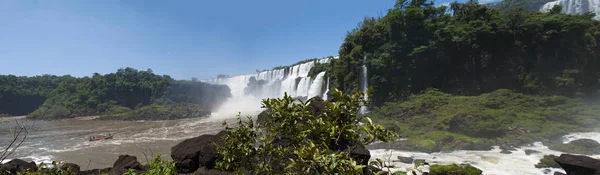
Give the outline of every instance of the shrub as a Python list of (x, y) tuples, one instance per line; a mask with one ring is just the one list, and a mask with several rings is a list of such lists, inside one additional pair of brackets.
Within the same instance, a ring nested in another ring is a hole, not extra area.
[(263, 108), (267, 109), (266, 114), (270, 119), (259, 125), (255, 125), (250, 117), (244, 121), (238, 116), (237, 127), (230, 127), (224, 122), (228, 133), (222, 138), (226, 145), (217, 145), (217, 150), (219, 157), (216, 163), (216, 168), (223, 171), (235, 171), (240, 172), (242, 168), (254, 174), (292, 174), (300, 172), (306, 173), (333, 174), (361, 174), (365, 165), (360, 165), (355, 158), (350, 156), (351, 151), (361, 146), (380, 140), (385, 142), (396, 138), (397, 134), (386, 129), (380, 125), (373, 124), (371, 119), (357, 114), (359, 107), (366, 103), (361, 92), (351, 95), (345, 95), (338, 90), (331, 94), (338, 100), (334, 102), (324, 102), (313, 99), (305, 102), (291, 97), (285, 94), (283, 98), (263, 100)]
[[(176, 175), (177, 173), (174, 162), (162, 160), (160, 154), (156, 154), (158, 155), (155, 155), (153, 161), (149, 164), (150, 168), (145, 172), (140, 175)], [(125, 175), (137, 175), (137, 174), (134, 169), (129, 169), (128, 171), (123, 174)]]

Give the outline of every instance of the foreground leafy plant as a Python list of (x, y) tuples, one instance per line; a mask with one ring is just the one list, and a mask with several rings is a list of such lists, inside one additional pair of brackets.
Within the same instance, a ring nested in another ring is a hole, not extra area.
[(314, 99), (304, 102), (285, 94), (283, 98), (275, 99), (266, 99), (262, 102), (267, 114), (268, 119), (263, 123), (256, 125), (249, 116), (245, 121), (238, 116), (237, 127), (230, 127), (225, 121), (223, 124), (228, 132), (223, 138), (225, 145), (217, 145), (217, 151), (219, 155), (216, 165), (218, 170), (239, 172), (246, 170), (253, 174), (362, 174), (366, 161), (352, 154), (353, 151), (377, 140), (386, 142), (397, 138), (397, 134), (373, 123), (370, 118), (358, 114), (359, 108), (367, 102), (363, 99), (364, 94), (360, 92), (350, 95), (345, 95), (338, 89), (333, 94), (334, 102), (325, 102)]
[[(158, 155), (155, 155), (153, 161), (149, 163), (151, 164), (150, 165), (149, 169), (145, 172), (140, 175), (176, 175), (177, 173), (174, 162), (162, 160), (160, 154), (156, 154)], [(123, 174), (127, 175), (137, 175), (136, 171), (132, 169), (129, 169), (128, 171)]]

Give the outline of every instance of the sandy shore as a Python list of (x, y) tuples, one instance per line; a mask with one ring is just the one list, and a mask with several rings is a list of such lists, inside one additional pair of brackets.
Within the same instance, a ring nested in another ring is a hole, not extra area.
[(101, 117), (99, 116), (80, 116), (82, 117), (77, 117), (65, 119), (61, 119), (64, 120), (91, 120)]

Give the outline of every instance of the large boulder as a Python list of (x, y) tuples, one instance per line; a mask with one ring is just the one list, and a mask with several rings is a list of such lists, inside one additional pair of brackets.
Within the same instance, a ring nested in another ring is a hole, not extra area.
[(179, 173), (191, 173), (195, 172), (198, 168), (203, 167), (210, 169), (214, 168), (217, 157), (217, 152), (215, 147), (213, 143), (219, 144), (223, 144), (220, 138), (228, 132), (222, 131), (215, 135), (203, 135), (193, 138), (185, 140), (182, 142), (171, 148), (171, 156)]
[(19, 159), (14, 159), (0, 166), (0, 169), (4, 171), (8, 171), (12, 174), (17, 174), (17, 172), (25, 171), (28, 170), (33, 171), (37, 171), (38, 168), (35, 162), (27, 162), (23, 160)]
[(561, 156), (554, 160), (565, 170), (568, 175), (600, 175), (600, 160), (595, 159), (587, 156), (576, 155), (566, 154), (561, 154)]
[(130, 169), (139, 170), (143, 170), (143, 168), (142, 164), (138, 162), (136, 157), (135, 156), (125, 155), (120, 155), (113, 165), (113, 166), (109, 172), (109, 174), (122, 174)]
[(555, 144), (550, 146), (550, 150), (551, 149), (568, 153), (579, 154), (591, 155), (600, 154), (600, 143), (594, 140), (588, 139), (578, 139), (565, 144)]

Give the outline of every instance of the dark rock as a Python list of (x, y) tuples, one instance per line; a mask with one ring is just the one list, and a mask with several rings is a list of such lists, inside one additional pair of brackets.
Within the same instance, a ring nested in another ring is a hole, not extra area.
[(555, 172), (554, 175), (566, 175), (566, 174), (559, 172)]
[(60, 168), (60, 169), (65, 170), (69, 170), (71, 172), (79, 172), (80, 170), (80, 166), (76, 164), (72, 163), (64, 163)]
[(514, 147), (506, 145), (502, 145), (499, 147), (501, 150), (501, 152), (499, 153), (506, 154), (510, 154), (513, 152), (511, 151), (516, 151), (516, 149)]
[(308, 101), (310, 101), (311, 111), (312, 112), (315, 114), (322, 112), (322, 109), (325, 108), (326, 105), (324, 100), (321, 97), (317, 96), (312, 98)]
[(541, 153), (542, 152), (535, 150), (527, 149), (523, 151), (526, 153), (524, 154), (528, 155)]
[(15, 174), (18, 172), (29, 170), (33, 171), (37, 171), (38, 168), (35, 162), (27, 162), (23, 160), (19, 159), (14, 159), (0, 166), (0, 169), (11, 172), (11, 174)]
[(369, 150), (367, 149), (363, 146), (362, 145), (358, 145), (350, 152), (350, 156), (356, 160), (359, 165), (368, 165), (369, 160), (371, 157)]
[[(371, 165), (370, 165), (366, 167), (363, 170), (363, 174), (366, 175), (373, 175), (377, 174), (383, 170)], [(385, 173), (386, 175), (390, 173)]]
[(541, 172), (543, 172), (543, 174), (550, 174), (552, 171), (549, 169), (545, 169)]
[(269, 119), (268, 111), (266, 110), (262, 111), (262, 112), (258, 114), (256, 121), (256, 123), (261, 124), (259, 125), (264, 125)]
[(210, 170), (205, 167), (203, 167), (199, 169), (192, 174), (195, 175), (233, 175), (234, 173), (227, 172), (223, 172), (216, 170)]
[(589, 175), (600, 174), (600, 160), (599, 160), (585, 156), (566, 154), (561, 154), (561, 156), (554, 160), (565, 170), (568, 175)]
[(125, 155), (120, 155), (113, 165), (113, 166), (109, 172), (109, 174), (122, 174), (130, 169), (138, 170), (142, 170), (142, 164), (140, 164), (135, 156)]
[(414, 160), (414, 158), (412, 157), (405, 157), (399, 156), (397, 157), (400, 162), (408, 164), (412, 164)]
[(174, 162), (179, 173), (192, 173), (196, 171), (199, 167), (205, 167), (209, 169), (213, 169), (217, 158), (217, 154), (216, 149), (213, 143), (219, 144), (223, 144), (220, 138), (228, 132), (222, 131), (215, 135), (203, 135), (193, 138), (185, 140), (171, 148), (171, 156)]

